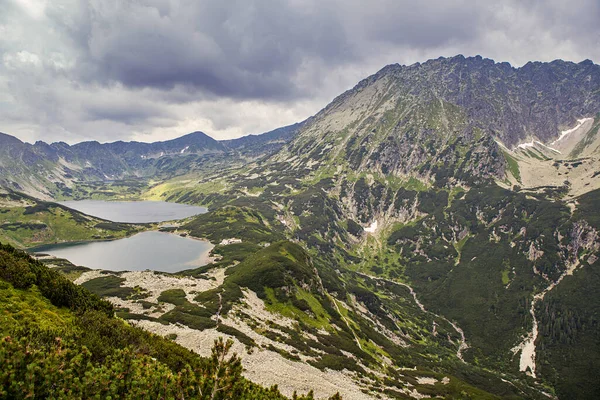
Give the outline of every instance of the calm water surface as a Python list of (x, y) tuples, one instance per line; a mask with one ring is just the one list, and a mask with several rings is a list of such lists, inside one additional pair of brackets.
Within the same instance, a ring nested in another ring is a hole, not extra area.
[(67, 259), (74, 264), (96, 269), (119, 271), (135, 271), (148, 269), (165, 272), (176, 272), (201, 266), (206, 264), (208, 254), (213, 247), (210, 243), (194, 239), (181, 237), (174, 234), (152, 231), (140, 233), (130, 237), (113, 241), (74, 243), (41, 246), (31, 250)]
[(58, 203), (89, 215), (115, 222), (136, 223), (142, 223), (159, 222), (186, 218), (194, 215), (206, 213), (207, 209), (203, 207), (157, 201), (114, 201), (92, 200), (83, 200), (79, 201), (64, 201)]

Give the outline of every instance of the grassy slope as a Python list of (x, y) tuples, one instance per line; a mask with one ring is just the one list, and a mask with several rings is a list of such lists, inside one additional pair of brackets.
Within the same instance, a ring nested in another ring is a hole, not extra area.
[[(389, 236), (389, 244), (403, 254), (398, 261), (383, 267), (381, 272), (406, 279), (414, 286), (425, 306), (448, 317), (464, 329), (470, 348), (465, 355), (468, 361), (506, 371), (517, 369), (519, 357), (512, 357), (510, 350), (531, 327), (529, 307), (533, 294), (541, 292), (549, 283), (533, 272), (533, 268), (555, 281), (565, 270), (574, 222), (585, 220), (598, 229), (598, 191), (581, 196), (578, 210), (572, 215), (562, 203), (532, 198), (495, 187), (471, 188), (463, 198), (454, 201), (443, 213), (436, 213), (415, 224), (400, 227)], [(573, 277), (568, 277), (547, 295), (536, 311), (541, 333), (537, 342), (539, 375), (555, 388), (560, 398), (595, 398), (599, 389), (595, 372), (600, 367), (598, 354), (594, 351), (600, 332), (597, 322), (597, 297), (594, 292), (597, 279), (595, 268), (585, 262)], [(455, 234), (467, 227), (469, 234), (453, 248), (449, 246)], [(531, 244), (542, 253), (534, 262), (527, 258)], [(586, 256), (588, 251), (581, 251), (580, 256)]]
[[(174, 321), (183, 320), (200, 328), (215, 326), (210, 318), (218, 308), (217, 293), (222, 292), (226, 309), (228, 301), (237, 301), (242, 297), (238, 286), (251, 287), (262, 297), (270, 310), (298, 320), (302, 329), (329, 328), (334, 324), (344, 331), (337, 346), (359, 356), (367, 364), (381, 361), (380, 351), (394, 359), (401, 365), (428, 365), (427, 358), (438, 360), (455, 357), (456, 348), (438, 338), (449, 335), (458, 341), (457, 333), (449, 324), (437, 321), (441, 334), (437, 339), (432, 339), (429, 331), (433, 321), (419, 310), (407, 311), (407, 306), (414, 303), (410, 294), (395, 295), (363, 280), (345, 273), (346, 267), (353, 267), (360, 260), (349, 241), (346, 230), (349, 225), (335, 196), (326, 194), (333, 188), (333, 178), (307, 184), (301, 181), (302, 172), (287, 170), (285, 166), (256, 167), (256, 173), (238, 177), (235, 182), (229, 181), (213, 186), (218, 193), (211, 193), (211, 188), (201, 185), (187, 197), (183, 185), (174, 190), (166, 190), (172, 200), (207, 203), (207, 199), (218, 199), (209, 213), (200, 216), (186, 226), (194, 236), (208, 237), (215, 243), (230, 237), (242, 239), (244, 243), (215, 247), (215, 253), (223, 257), (214, 267), (228, 266), (235, 262), (241, 262), (238, 266), (230, 269), (223, 287), (199, 295), (197, 299), (208, 309), (207, 313), (188, 304), (181, 305), (164, 317)], [(268, 265), (272, 260), (275, 265), (286, 266), (286, 261), (277, 258), (272, 246), (263, 250), (258, 244), (271, 243), (286, 236), (298, 240), (307, 247), (321, 276), (325, 289), (347, 304), (352, 304), (352, 299), (361, 296), (364, 301), (374, 304), (392, 313), (402, 322), (395, 326), (389, 320), (390, 328), (397, 331), (399, 325), (404, 333), (415, 339), (414, 347), (400, 351), (375, 332), (356, 310), (339, 302), (340, 310), (361, 339), (376, 344), (363, 346), (364, 352), (357, 349), (351, 332), (333, 305), (332, 300), (309, 291), (312, 297), (305, 298), (305, 293), (297, 288), (302, 285), (290, 283), (283, 285), (285, 292), (260, 283), (262, 276), (268, 277), (270, 273), (281, 274)], [(436, 189), (419, 188), (422, 192), (409, 189), (403, 181), (393, 188), (398, 193), (392, 196), (383, 194), (390, 182), (379, 182), (381, 189), (371, 195), (366, 176), (356, 176), (357, 185), (342, 186), (342, 192), (364, 187), (365, 197), (357, 200), (367, 219), (377, 208), (403, 207), (418, 196), (421, 210), (443, 219), (445, 213), (440, 208), (452, 203), (449, 198), (463, 198), (464, 194)], [(390, 277), (404, 276), (408, 247), (401, 257), (392, 245), (372, 254), (375, 258), (365, 260), (367, 264)], [(505, 336), (505, 344), (523, 332), (527, 324), (527, 315), (523, 315), (516, 330), (510, 331), (513, 320), (509, 318), (504, 329), (511, 332)], [(448, 251), (439, 243), (433, 248), (449, 258), (448, 266), (454, 263), (457, 256), (456, 250)], [(335, 352), (320, 359), (317, 363), (320, 367), (336, 365)], [(295, 222), (295, 226), (283, 227), (279, 221), (281, 214), (288, 214)], [(432, 266), (440, 275), (450, 270), (442, 265)], [(497, 276), (500, 287), (506, 266), (502, 264)], [(462, 372), (462, 377), (467, 380), (477, 375), (474, 371)], [(210, 266), (187, 272), (192, 275), (204, 273)], [(302, 347), (303, 339), (291, 333), (297, 345)], [(487, 351), (481, 355), (487, 364), (490, 355)], [(467, 238), (457, 244), (458, 248), (469, 242)], [(491, 324), (483, 330), (490, 331), (496, 328)], [(507, 303), (503, 312), (508, 313), (511, 306)], [(380, 202), (371, 207), (369, 201)], [(523, 296), (528, 296), (530, 292), (524, 290)], [(453, 367), (456, 373), (462, 369)], [(255, 193), (253, 197), (244, 192)], [(475, 324), (472, 329), (481, 329)]]
[(74, 200), (95, 199), (102, 200), (106, 199), (115, 200), (135, 200), (139, 199), (140, 195), (149, 188), (150, 182), (146, 179), (141, 178), (137, 179), (132, 178), (111, 182), (97, 181), (77, 182), (70, 188), (63, 187), (60, 192), (55, 195), (55, 200)]

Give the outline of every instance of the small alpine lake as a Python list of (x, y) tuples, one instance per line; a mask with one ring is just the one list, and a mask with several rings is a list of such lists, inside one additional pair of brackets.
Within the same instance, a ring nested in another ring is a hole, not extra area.
[(115, 222), (128, 223), (152, 223), (181, 219), (208, 212), (205, 207), (159, 201), (115, 201), (93, 200), (79, 200), (75, 201), (63, 201), (58, 203), (60, 204), (89, 215)]
[(73, 264), (95, 269), (99, 269), (115, 271), (131, 271), (152, 270), (172, 273), (199, 267), (209, 262), (209, 253), (214, 246), (210, 242), (180, 236), (175, 234), (153, 231), (147, 231), (122, 239), (110, 241), (67, 243), (40, 246), (29, 250), (34, 252), (47, 254), (68, 260)]

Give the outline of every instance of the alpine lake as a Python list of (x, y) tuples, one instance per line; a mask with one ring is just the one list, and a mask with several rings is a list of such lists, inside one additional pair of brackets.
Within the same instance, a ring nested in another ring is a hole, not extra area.
[[(208, 242), (165, 232), (145, 231), (123, 239), (107, 241), (64, 243), (47, 245), (29, 249), (30, 252), (41, 253), (69, 260), (73, 264), (90, 268), (115, 271), (135, 271), (152, 270), (171, 273), (199, 267), (208, 263), (208, 255), (213, 246)], [(156, 223), (181, 219), (207, 212), (206, 208), (181, 204), (156, 201), (117, 201), (84, 200), (60, 202), (63, 205), (92, 216), (115, 222), (130, 223)]]

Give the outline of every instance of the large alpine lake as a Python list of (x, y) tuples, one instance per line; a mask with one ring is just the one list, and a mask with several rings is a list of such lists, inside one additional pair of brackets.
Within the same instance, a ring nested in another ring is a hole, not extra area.
[[(127, 238), (111, 241), (72, 243), (66, 243), (36, 247), (32, 251), (49, 254), (59, 258), (67, 259), (74, 264), (94, 269), (121, 271), (155, 270), (165, 272), (176, 272), (205, 265), (208, 261), (208, 254), (214, 246), (208, 242), (163, 232), (147, 231)], [(121, 202), (87, 200), (62, 202), (63, 205), (94, 216), (117, 222), (159, 222), (179, 219), (207, 212), (206, 208), (172, 203), (150, 201), (146, 202)]]

